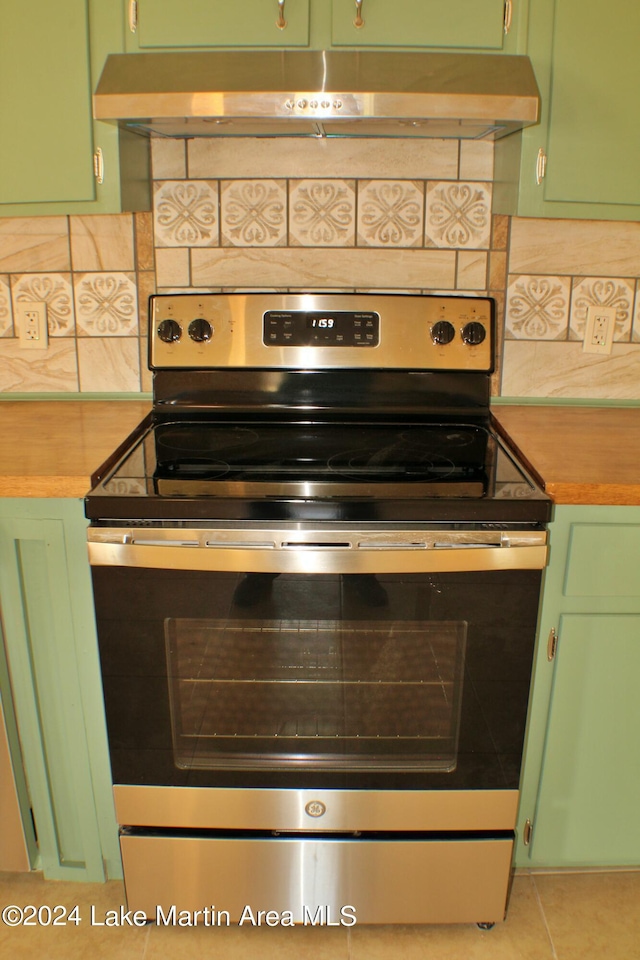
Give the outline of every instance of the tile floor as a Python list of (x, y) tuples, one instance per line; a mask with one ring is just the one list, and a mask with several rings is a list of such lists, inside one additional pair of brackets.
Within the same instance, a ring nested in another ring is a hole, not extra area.
[(640, 871), (573, 874), (519, 874), (515, 879), (507, 921), (486, 932), (474, 926), (366, 926), (350, 928), (207, 928), (187, 929), (175, 927), (110, 928), (91, 924), (91, 906), (96, 920), (104, 918), (108, 910), (118, 909), (123, 899), (122, 883), (84, 884), (43, 881), (39, 874), (0, 874), (0, 909), (13, 905), (78, 907), (81, 925), (12, 927), (0, 920), (0, 957), (25, 958), (44, 957), (48, 960), (170, 960), (201, 960), (259, 958), (263, 960), (310, 958), (317, 960), (442, 960), (635, 960), (640, 957)]

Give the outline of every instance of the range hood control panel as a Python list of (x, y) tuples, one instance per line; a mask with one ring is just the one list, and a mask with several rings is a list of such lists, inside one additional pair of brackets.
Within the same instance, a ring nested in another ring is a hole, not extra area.
[(406, 369), (446, 371), (492, 372), (494, 355), (495, 304), (491, 298), (453, 296), (348, 294), (185, 294), (155, 295), (150, 298), (149, 331), (150, 369), (209, 369), (235, 367), (254, 367), (272, 369), (326, 369), (337, 368)]

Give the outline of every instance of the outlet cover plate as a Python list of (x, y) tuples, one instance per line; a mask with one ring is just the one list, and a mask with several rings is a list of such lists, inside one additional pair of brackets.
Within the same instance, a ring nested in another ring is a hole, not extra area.
[(23, 349), (42, 350), (48, 347), (47, 303), (43, 301), (18, 301), (15, 305), (15, 311), (16, 331), (19, 338), (20, 347)]
[(583, 352), (602, 354), (611, 354), (616, 315), (615, 308), (606, 306), (590, 305), (587, 309), (587, 315), (583, 345)]

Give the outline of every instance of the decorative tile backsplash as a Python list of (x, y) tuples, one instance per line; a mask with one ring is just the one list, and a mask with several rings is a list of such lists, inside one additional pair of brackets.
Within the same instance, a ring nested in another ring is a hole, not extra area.
[[(149, 294), (159, 290), (310, 289), (489, 294), (497, 300), (500, 349), (493, 391), (511, 397), (583, 397), (597, 399), (640, 399), (640, 223), (526, 219), (492, 215), (493, 145), (474, 141), (285, 140), (153, 141), (154, 205), (149, 214), (0, 219), (0, 392), (134, 393), (151, 389), (146, 363), (146, 307)], [(50, 342), (45, 352), (21, 350), (13, 322), (13, 306), (24, 299), (47, 302)], [(617, 316), (611, 356), (587, 354), (581, 349), (589, 305), (614, 307)]]

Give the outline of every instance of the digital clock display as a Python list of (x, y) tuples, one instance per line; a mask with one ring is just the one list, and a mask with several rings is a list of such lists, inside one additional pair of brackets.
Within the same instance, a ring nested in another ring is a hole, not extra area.
[(330, 329), (334, 327), (335, 322), (335, 318), (321, 317), (310, 317), (308, 320), (308, 324), (311, 328), (324, 329)]
[(264, 314), (263, 325), (263, 341), (266, 346), (319, 347), (375, 347), (379, 345), (380, 331), (380, 317), (378, 313), (365, 311), (268, 311)]

